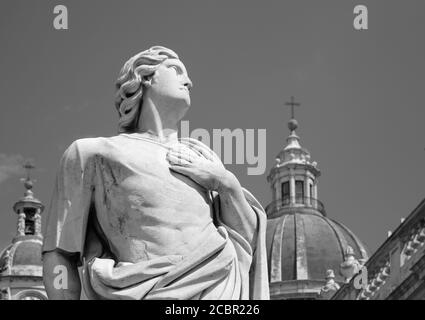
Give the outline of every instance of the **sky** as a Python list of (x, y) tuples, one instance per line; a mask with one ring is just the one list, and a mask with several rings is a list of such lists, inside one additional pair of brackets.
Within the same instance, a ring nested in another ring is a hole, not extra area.
[[(319, 199), (324, 203), (329, 217), (345, 224), (373, 251), (386, 239), (388, 230), (394, 230), (425, 196), (425, 135), (423, 94), (425, 90), (425, 2), (421, 0), (391, 1), (386, 0), (254, 1), (119, 1), (83, 0), (40, 1), (1, 0), (0, 8), (0, 249), (9, 244), (16, 231), (16, 216), (12, 209), (13, 203), (23, 196), (24, 188), (19, 179), (25, 175), (20, 166), (25, 159), (32, 159), (38, 168), (32, 174), (37, 181), (34, 188), (35, 194), (48, 207), (59, 160), (67, 146), (78, 138), (116, 135), (118, 118), (114, 105), (114, 84), (120, 68), (129, 57), (154, 45), (163, 45), (176, 51), (186, 66), (193, 83), (192, 106), (185, 118), (193, 129), (267, 129), (267, 170), (263, 175), (247, 176), (247, 165), (227, 166), (265, 207), (271, 200), (271, 190), (266, 178), (289, 133), (287, 127), (291, 112), (284, 105), (293, 95), (302, 105), (295, 110), (299, 126), (297, 133), (322, 172), (318, 186)], [(366, 5), (369, 13), (368, 30), (357, 31), (353, 27), (353, 8), (359, 4)], [(68, 30), (55, 30), (53, 9), (58, 3), (68, 8)]]

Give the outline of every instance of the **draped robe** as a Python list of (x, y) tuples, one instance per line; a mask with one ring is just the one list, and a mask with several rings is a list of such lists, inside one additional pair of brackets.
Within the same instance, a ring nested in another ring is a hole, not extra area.
[(82, 283), (86, 296), (90, 299), (269, 299), (265, 243), (266, 218), (263, 208), (247, 190), (243, 189), (246, 198), (257, 218), (254, 246), (250, 244), (243, 236), (222, 221), (220, 198), (216, 192), (207, 191), (188, 177), (170, 171), (166, 156), (168, 147), (135, 133), (106, 138), (81, 139), (72, 143), (62, 157), (50, 206), (43, 228), (44, 239), (43, 252), (55, 250), (78, 256), (79, 265), (83, 267)]

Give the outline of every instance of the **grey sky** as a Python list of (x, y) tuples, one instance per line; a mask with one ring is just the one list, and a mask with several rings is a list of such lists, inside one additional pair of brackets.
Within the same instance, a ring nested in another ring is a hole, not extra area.
[[(132, 55), (153, 45), (164, 45), (176, 51), (184, 62), (194, 83), (192, 94), (192, 108), (187, 115), (191, 128), (220, 128), (267, 128), (267, 173), (263, 176), (247, 176), (244, 165), (228, 166), (266, 207), (272, 195), (266, 177), (288, 134), (287, 123), (290, 111), (282, 105), (293, 95), (303, 104), (296, 111), (302, 145), (309, 150), (323, 172), (319, 182), (319, 199), (324, 202), (329, 216), (348, 225), (373, 252), (385, 239), (387, 231), (397, 228), (401, 217), (406, 217), (425, 195), (425, 135), (423, 94), (425, 90), (425, 4), (424, 0), (392, 1), (324, 1), (101, 1), (61, 0), (69, 9), (69, 31), (58, 31), (53, 28), (53, 8), (59, 1), (17, 1), (3, 0), (0, 5), (0, 82), (1, 104), (0, 129), (0, 249), (9, 243), (15, 232), (16, 217), (12, 211), (12, 204), (24, 193), (19, 178), (23, 175), (14, 165), (16, 159), (32, 157), (39, 168), (35, 173), (37, 197), (48, 206), (59, 159), (65, 148), (75, 139), (90, 136), (110, 136), (116, 133), (117, 115), (114, 109), (114, 81), (122, 64)], [(353, 8), (358, 4), (366, 4), (369, 10), (369, 30), (360, 32), (353, 29)]]

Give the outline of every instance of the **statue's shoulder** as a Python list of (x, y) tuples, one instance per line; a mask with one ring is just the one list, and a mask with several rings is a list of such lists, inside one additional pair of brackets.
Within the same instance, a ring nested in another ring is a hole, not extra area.
[(82, 159), (86, 160), (94, 156), (99, 155), (103, 155), (111, 151), (111, 145), (116, 144), (118, 136), (114, 136), (112, 137), (98, 137), (84, 138), (78, 139), (72, 142), (66, 150), (64, 155), (77, 155)]

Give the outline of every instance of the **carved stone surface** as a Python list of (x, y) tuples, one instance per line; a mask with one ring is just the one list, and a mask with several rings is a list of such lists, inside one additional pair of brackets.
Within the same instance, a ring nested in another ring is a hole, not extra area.
[(35, 235), (41, 235), (42, 230), (41, 229), (41, 216), (38, 212), (37, 215), (36, 213), (34, 217), (35, 223)]
[(341, 263), (340, 268), (340, 272), (344, 277), (346, 280), (346, 282), (349, 282), (354, 275), (355, 275), (361, 270), (362, 266), (359, 261), (355, 258), (354, 254), (354, 250), (349, 246), (347, 246), (346, 250), (345, 259), (343, 263)]
[(3, 255), (2, 259), (3, 259), (0, 266), (0, 273), (5, 271), (9, 268), (10, 256), (10, 249), (7, 249)]
[(0, 291), (0, 300), (10, 300), (10, 298), (9, 289), (7, 288), (1, 288)]
[(331, 298), (340, 288), (339, 284), (335, 282), (335, 275), (333, 270), (327, 270), (326, 274), (326, 278), (327, 282), (326, 282), (325, 286), (322, 287), (319, 295), (320, 299), (327, 300), (331, 299)]
[(17, 234), (19, 236), (24, 236), (25, 234), (25, 213), (21, 212), (18, 217)]

